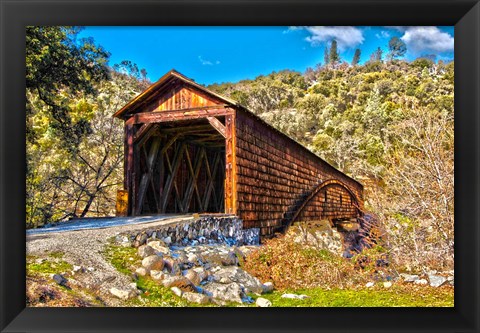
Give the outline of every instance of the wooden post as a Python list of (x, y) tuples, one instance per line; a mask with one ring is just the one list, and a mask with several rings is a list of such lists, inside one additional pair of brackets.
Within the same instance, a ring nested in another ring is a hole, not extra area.
[(236, 158), (236, 146), (235, 115), (234, 114), (230, 115), (225, 115), (225, 131), (226, 137), (225, 141), (226, 153), (225, 178), (225, 213), (230, 214), (236, 214), (237, 208), (237, 194), (236, 177), (237, 173)]
[(132, 209), (133, 205), (132, 200), (133, 188), (132, 190), (133, 182), (132, 180), (133, 176), (133, 165), (134, 149), (133, 138), (134, 130), (133, 125), (126, 124), (124, 128), (125, 134), (124, 138), (125, 142), (124, 153), (124, 187), (128, 194), (128, 204), (127, 215), (131, 215), (133, 210)]

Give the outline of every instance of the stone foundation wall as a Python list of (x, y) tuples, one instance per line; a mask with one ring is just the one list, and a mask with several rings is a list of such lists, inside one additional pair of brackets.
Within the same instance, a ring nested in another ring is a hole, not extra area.
[(180, 245), (184, 246), (189, 245), (220, 243), (239, 246), (244, 245), (258, 245), (260, 240), (260, 232), (259, 228), (243, 229), (243, 223), (241, 219), (236, 216), (220, 216), (210, 215), (208, 216), (201, 216), (193, 221), (181, 222), (172, 225), (158, 226), (154, 228), (149, 228), (139, 231), (118, 234), (117, 240), (122, 243), (129, 243), (134, 246), (137, 247), (146, 243), (147, 239), (158, 239), (163, 241), (169, 245)]

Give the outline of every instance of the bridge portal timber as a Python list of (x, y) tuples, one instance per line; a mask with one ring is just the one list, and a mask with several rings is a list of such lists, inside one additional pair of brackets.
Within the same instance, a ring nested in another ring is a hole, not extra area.
[(363, 210), (363, 185), (344, 174), (292, 139), (274, 128), (247, 109), (236, 102), (212, 92), (176, 71), (172, 70), (113, 115), (124, 121), (124, 188), (128, 193), (128, 216), (136, 215), (174, 213), (220, 213), (235, 214), (243, 220), (244, 228), (260, 228), (261, 237), (268, 237), (279, 231), (285, 231), (293, 222), (326, 219), (332, 222), (359, 217)]

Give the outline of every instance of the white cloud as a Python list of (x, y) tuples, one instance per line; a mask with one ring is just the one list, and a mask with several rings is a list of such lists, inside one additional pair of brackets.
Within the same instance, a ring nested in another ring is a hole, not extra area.
[(383, 31), (383, 30), (379, 33), (375, 34), (375, 36), (379, 39), (385, 38), (389, 38), (390, 36), (390, 35), (387, 31)]
[(407, 44), (407, 48), (415, 52), (424, 52), (428, 51), (435, 52), (446, 52), (454, 50), (454, 38), (449, 34), (445, 32), (442, 32), (439, 28), (430, 26), (431, 27), (409, 27), (406, 29), (404, 35), (400, 38)]
[(216, 65), (220, 64), (220, 62), (221, 61), (217, 60), (214, 62), (213, 62), (209, 60), (203, 59), (202, 56), (198, 56), (198, 58), (201, 64), (204, 65), (211, 66), (215, 64)]
[(359, 28), (350, 26), (311, 26), (309, 27), (304, 27), (311, 35), (306, 38), (306, 39), (312, 46), (316, 46), (322, 43), (330, 41), (336, 39), (339, 50), (342, 51), (348, 48), (352, 48), (364, 42), (364, 38), (362, 32)]
[(311, 34), (304, 39), (307, 41), (313, 46), (318, 46), (324, 43), (328, 43), (334, 39), (337, 41), (337, 45), (340, 51), (357, 46), (359, 44), (363, 43), (364, 39), (362, 31), (360, 28), (349, 26), (290, 26), (289, 28), (281, 33), (286, 34), (295, 31), (305, 30)]

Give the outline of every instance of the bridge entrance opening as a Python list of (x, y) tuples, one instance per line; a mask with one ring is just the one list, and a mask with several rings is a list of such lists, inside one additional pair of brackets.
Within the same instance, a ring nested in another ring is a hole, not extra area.
[[(217, 117), (214, 122), (205, 118), (185, 121), (163, 122), (145, 125), (150, 127), (135, 143), (134, 153), (132, 201), (130, 207), (132, 215), (139, 215), (173, 213), (223, 213), (225, 209), (224, 191), (225, 175), (225, 137), (214, 126), (222, 127), (225, 123), (225, 117)], [(139, 127), (136, 132), (141, 133), (143, 127)]]

